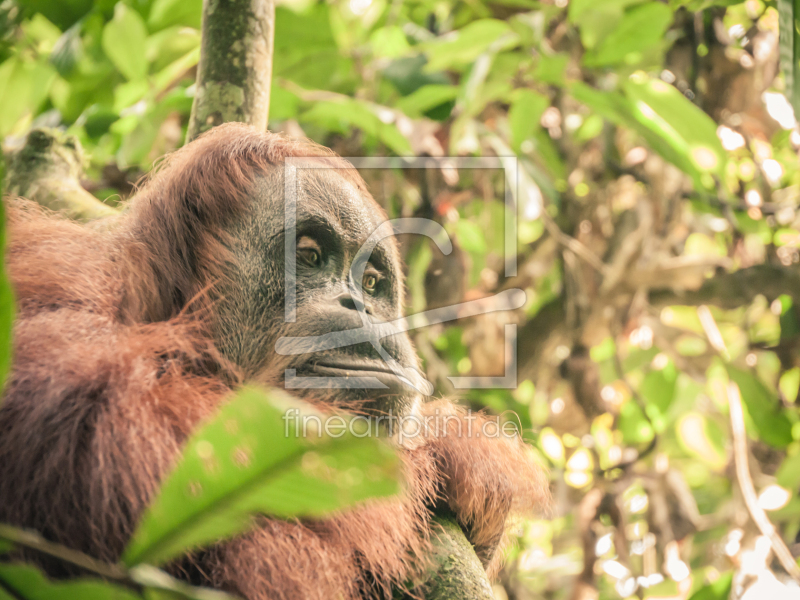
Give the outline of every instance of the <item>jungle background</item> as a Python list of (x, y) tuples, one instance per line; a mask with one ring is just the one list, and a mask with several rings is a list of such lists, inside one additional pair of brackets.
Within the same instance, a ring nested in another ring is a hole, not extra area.
[[(505, 179), (502, 170), (412, 169), (363, 170), (368, 186), (390, 215), (428, 217), (444, 224), (456, 247), (448, 257), (421, 240), (405, 240), (409, 314), (520, 287), (528, 296), (523, 308), (416, 330), (413, 338), (438, 395), (460, 396), (469, 406), (514, 420), (551, 474), (554, 504), (551, 514), (519, 523), (494, 595), (497, 599), (686, 598), (800, 598), (800, 403), (800, 161), (800, 132), (792, 107), (800, 77), (793, 2), (710, 0), (495, 0), (278, 0), (268, 129), (315, 140), (346, 156), (514, 156), (519, 170), (513, 190), (518, 220), (517, 275), (505, 276), (503, 257)], [(9, 170), (33, 150), (68, 149), (50, 175), (62, 182), (73, 180), (112, 210), (120, 206), (163, 155), (182, 146), (187, 134), (200, 52), (202, 0), (3, 0), (0, 4), (0, 133)], [(47, 583), (33, 568), (0, 565), (0, 578), (26, 598), (112, 597), (99, 582), (81, 590)], [(448, 375), (501, 376), (511, 355), (503, 334), (506, 323), (517, 325), (518, 382), (514, 389), (453, 390)], [(142, 569), (133, 578), (154, 598), (163, 593), (203, 597)], [(0, 553), (12, 543), (35, 546), (44, 542), (0, 527)], [(31, 183), (8, 177), (7, 190), (34, 195)], [(32, 141), (27, 134), (34, 128), (51, 128)], [(114, 580), (114, 572), (95, 565), (97, 574)]]

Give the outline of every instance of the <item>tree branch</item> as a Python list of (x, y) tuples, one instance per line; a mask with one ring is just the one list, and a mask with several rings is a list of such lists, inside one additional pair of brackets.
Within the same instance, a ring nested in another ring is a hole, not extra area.
[(737, 385), (731, 381), (728, 386), (727, 391), (733, 438), (735, 468), (740, 488), (749, 513), (763, 535), (768, 537), (777, 558), (785, 570), (796, 582), (800, 582), (800, 569), (785, 542), (780, 536), (763, 509), (758, 504), (758, 499), (749, 470), (749, 463), (748, 446), (746, 434), (740, 393)]
[(460, 527), (452, 517), (437, 516), (432, 519), (440, 527), (432, 535), (432, 551), (430, 555), (432, 563), (427, 580), (420, 589), (416, 589), (405, 595), (406, 600), (417, 597), (418, 593), (427, 600), (494, 600), (494, 594), (484, 569), (473, 548)]
[(73, 219), (80, 221), (88, 221), (117, 214), (116, 209), (103, 203), (83, 188), (80, 182), (83, 165), (83, 151), (77, 139), (53, 129), (33, 129), (28, 135), (23, 146), (11, 154), (8, 161), (7, 194), (28, 198), (51, 210), (62, 213)]
[(699, 289), (681, 291), (664, 289), (651, 291), (649, 295), (650, 304), (656, 306), (675, 304), (695, 305), (710, 304), (726, 309), (733, 309), (753, 301), (759, 294), (771, 301), (784, 294), (789, 294), (794, 300), (800, 300), (800, 269), (796, 266), (787, 267), (767, 264), (761, 264), (728, 273), (718, 275), (706, 280)]

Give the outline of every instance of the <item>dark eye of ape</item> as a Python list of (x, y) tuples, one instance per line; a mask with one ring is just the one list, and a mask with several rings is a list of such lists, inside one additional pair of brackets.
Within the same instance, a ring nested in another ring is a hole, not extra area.
[(304, 236), (298, 240), (297, 247), (297, 254), (298, 258), (302, 263), (312, 267), (319, 267), (322, 263), (322, 252), (318, 243), (310, 237)]
[(364, 290), (371, 294), (375, 292), (377, 288), (380, 278), (379, 274), (375, 272), (365, 272), (363, 279), (362, 284)]

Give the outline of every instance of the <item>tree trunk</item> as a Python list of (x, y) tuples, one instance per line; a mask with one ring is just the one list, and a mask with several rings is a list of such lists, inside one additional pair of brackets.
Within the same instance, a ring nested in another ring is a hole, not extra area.
[(187, 143), (205, 131), (226, 122), (243, 122), (265, 131), (268, 120), (274, 38), (275, 9), (273, 0), (204, 0), (203, 8), (201, 54), (197, 77), (196, 89), (187, 136)]

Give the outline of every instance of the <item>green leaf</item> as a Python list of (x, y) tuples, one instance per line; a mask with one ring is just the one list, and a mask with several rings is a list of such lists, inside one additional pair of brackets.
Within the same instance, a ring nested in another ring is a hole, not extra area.
[(308, 7), (298, 12), (282, 6), (277, 6), (275, 10), (275, 37), (273, 59), (273, 79), (284, 77), (309, 89), (325, 89), (339, 91), (344, 91), (343, 85), (347, 84), (346, 91), (352, 91), (356, 85), (353, 61), (349, 52), (340, 52), (332, 27), (331, 6), (326, 3), (310, 3)]
[[(157, 108), (148, 112), (140, 118), (137, 118), (135, 126), (124, 138), (116, 155), (117, 163), (123, 168), (141, 164), (145, 164), (151, 160), (150, 154), (153, 148), (160, 127), (166, 117), (163, 110)], [(113, 131), (122, 124), (125, 120), (118, 120), (112, 127)]]
[(83, 45), (81, 37), (81, 24), (77, 23), (62, 34), (57, 41), (54, 46), (50, 56), (50, 61), (61, 76), (67, 77), (71, 73), (83, 54)]
[(187, 444), (180, 462), (143, 518), (123, 556), (124, 564), (161, 563), (199, 546), (242, 532), (252, 526), (255, 513), (283, 517), (320, 517), (368, 498), (393, 495), (399, 491), (400, 464), (390, 447), (374, 437), (364, 437), (351, 425), (347, 431), (313, 428), (314, 423), (349, 426), (345, 418), (333, 417), (337, 424), (283, 393), (245, 388), (223, 407), (217, 417), (194, 435)]
[(422, 86), (409, 95), (399, 99), (397, 103), (397, 108), (410, 117), (415, 118), (419, 117), (426, 112), (447, 102), (454, 101), (459, 94), (459, 90), (456, 86), (448, 85), (432, 84)]
[(405, 34), (400, 26), (394, 25), (375, 30), (370, 37), (369, 43), (374, 52), (375, 56), (383, 58), (397, 58), (408, 53), (410, 47)]
[(776, 474), (776, 482), (783, 487), (790, 490), (800, 488), (800, 453), (785, 457)]
[(619, 430), (622, 434), (623, 441), (628, 445), (638, 445), (649, 442), (653, 439), (655, 432), (639, 406), (633, 401), (628, 401), (623, 404), (620, 410), (618, 425)]
[(532, 73), (532, 77), (536, 81), (558, 85), (563, 85), (565, 72), (569, 63), (569, 57), (565, 52), (552, 55), (547, 55), (541, 54)]
[(630, 100), (617, 91), (599, 91), (581, 82), (573, 82), (569, 88), (572, 95), (599, 115), (617, 125), (628, 127), (636, 131), (649, 142), (653, 148), (674, 164), (685, 170), (694, 170), (691, 164), (686, 161), (682, 160), (682, 155), (674, 152), (669, 141), (662, 141), (661, 136), (657, 135), (655, 131), (644, 122), (634, 116), (635, 108)]
[(157, 72), (194, 50), (199, 49), (201, 38), (200, 31), (182, 26), (172, 26), (148, 37), (146, 41), (146, 58), (151, 65), (151, 71)]
[(604, 338), (601, 342), (594, 346), (590, 350), (590, 357), (594, 362), (598, 363), (611, 360), (613, 358), (616, 351), (616, 345), (613, 337), (609, 336)]
[(605, 66), (619, 64), (635, 64), (641, 61), (645, 52), (651, 48), (663, 43), (662, 38), (672, 21), (673, 15), (672, 11), (665, 3), (651, 2), (628, 10), (622, 19), (604, 38), (597, 46), (595, 50), (588, 52), (584, 55), (584, 63), (588, 66)]
[(206, 588), (192, 586), (171, 576), (165, 572), (150, 565), (143, 564), (132, 568), (128, 572), (129, 578), (145, 589), (144, 600), (237, 600), (237, 598), (223, 592)]
[(332, 131), (347, 134), (351, 133), (351, 128), (357, 128), (379, 140), (387, 146), (398, 155), (405, 156), (412, 154), (412, 150), (409, 142), (400, 132), (394, 123), (382, 121), (375, 113), (375, 109), (372, 105), (356, 99), (344, 98), (340, 100), (316, 102), (312, 108), (301, 115), (301, 122), (311, 122)]
[(659, 433), (663, 431), (666, 425), (666, 414), (675, 397), (677, 377), (673, 369), (669, 371), (665, 370), (648, 372), (641, 384), (639, 392), (645, 403), (645, 410), (653, 425), (654, 430)]
[(0, 563), (0, 599), (23, 600), (188, 600), (235, 600), (232, 596), (219, 591), (191, 586), (170, 576), (165, 572), (148, 565), (142, 565), (129, 570), (128, 575), (131, 580), (143, 588), (143, 593), (139, 594), (133, 589), (118, 584), (85, 577), (66, 581), (52, 581), (33, 566), (16, 563)]
[[(690, 101), (676, 88), (658, 79), (637, 75), (628, 79), (623, 85), (626, 96), (638, 105), (643, 105), (651, 109), (664, 124), (663, 128), (672, 130), (685, 142), (688, 152), (687, 158), (700, 173), (715, 173), (721, 177), (727, 161), (727, 154), (716, 134), (717, 124), (701, 109)], [(655, 121), (656, 117), (650, 117)]]
[(751, 373), (726, 364), (727, 371), (731, 380), (738, 385), (744, 405), (755, 427), (759, 439), (771, 446), (778, 448), (782, 448), (792, 442), (792, 424), (782, 408), (779, 401), (764, 385), (756, 376)]
[(779, 381), (779, 389), (788, 402), (794, 404), (800, 390), (800, 368), (796, 367), (788, 370), (781, 375)]
[(93, 8), (93, 0), (26, 0), (18, 4), (32, 12), (39, 12), (63, 31), (67, 29)]
[(512, 133), (512, 147), (519, 154), (521, 144), (526, 140), (532, 138), (540, 126), (540, 120), (544, 112), (550, 105), (549, 98), (532, 90), (523, 89), (515, 91), (514, 96), (509, 112), (509, 127)]
[(800, 8), (795, 0), (777, 0), (777, 4), (779, 16), (779, 34), (780, 66), (784, 75), (786, 95), (794, 109), (796, 115), (800, 115), (800, 30), (798, 30), (800, 15)]
[(497, 50), (505, 49), (514, 45), (519, 38), (506, 22), (494, 19), (481, 19), (470, 23), (461, 29), (445, 35), (433, 41), (422, 44), (418, 47), (427, 52), (428, 60), (425, 70), (429, 72), (450, 69), (464, 66), (472, 62), (502, 37), (504, 38)]
[(26, 60), (18, 56), (12, 56), (0, 65), (0, 139), (8, 134), (21, 118), (27, 113), (36, 111), (47, 95), (56, 74), (54, 68), (48, 64)]
[(426, 55), (421, 54), (413, 56), (404, 57), (391, 61), (383, 70), (383, 77), (394, 85), (401, 94), (406, 96), (427, 85), (433, 85), (452, 86), (450, 80), (446, 74), (442, 72), (429, 73), (425, 68), (427, 61)]
[(650, 364), (655, 357), (660, 351), (657, 347), (653, 346), (647, 349), (631, 348), (627, 357), (622, 360), (623, 372), (626, 374)]
[(487, 246), (483, 230), (474, 222), (463, 219), (459, 219), (455, 224), (455, 233), (457, 241), (461, 248), (471, 254), (485, 255), (487, 251)]
[(716, 135), (716, 127), (711, 119), (673, 87), (659, 80), (650, 79), (642, 75), (636, 75), (623, 84), (625, 95), (615, 91), (603, 92), (594, 89), (580, 82), (575, 82), (569, 87), (574, 97), (611, 122), (628, 127), (638, 132), (657, 153), (692, 177), (697, 187), (711, 189), (716, 185), (711, 173), (721, 174), (727, 157)]
[(139, 14), (120, 1), (115, 8), (113, 19), (107, 23), (102, 32), (102, 47), (106, 54), (117, 69), (129, 80), (143, 79), (147, 73), (146, 44), (147, 32), (144, 22)]
[(199, 63), (200, 55), (200, 48), (196, 47), (188, 52), (183, 56), (179, 58), (154, 75), (152, 85), (154, 93), (161, 93), (174, 84), (176, 80), (190, 69)]
[(730, 597), (733, 576), (733, 572), (727, 572), (719, 577), (716, 581), (701, 588), (692, 595), (689, 600), (726, 600)]
[(280, 86), (273, 82), (270, 95), (270, 111), (269, 115), (270, 121), (277, 121), (292, 118), (296, 118), (301, 100), (293, 93)]
[[(129, 589), (97, 579), (79, 579), (55, 582), (48, 579), (35, 567), (19, 564), (0, 563), (0, 598), (11, 598), (18, 600), (142, 600), (141, 596)], [(3, 595), (4, 590), (11, 591), (13, 595)]]
[(174, 25), (188, 26), (199, 30), (201, 26), (202, 14), (202, 0), (155, 0), (151, 7), (148, 18), (148, 26), (153, 33)]
[(577, 0), (569, 3), (569, 20), (579, 27), (582, 45), (588, 50), (594, 49), (606, 36), (614, 31), (622, 20), (626, 8), (632, 4), (637, 4), (640, 0), (607, 0), (603, 2), (595, 2), (591, 0)]
[(678, 435), (678, 440), (682, 447), (692, 456), (718, 471), (722, 471), (727, 463), (727, 454), (725, 450), (725, 434), (718, 424), (699, 412), (692, 411), (683, 415), (676, 424), (676, 431)]

